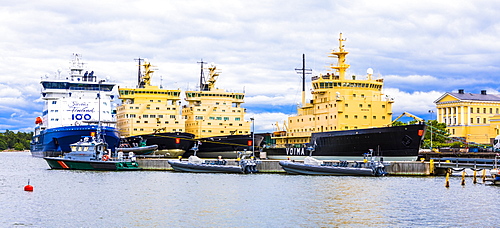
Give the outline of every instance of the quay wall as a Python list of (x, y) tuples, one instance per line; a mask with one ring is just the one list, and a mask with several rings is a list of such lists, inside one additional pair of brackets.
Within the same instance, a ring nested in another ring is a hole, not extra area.
[[(390, 175), (419, 175), (423, 176), (432, 174), (431, 166), (430, 166), (429, 162), (391, 162), (386, 165), (386, 171)], [(156, 171), (173, 171), (172, 167), (168, 163), (168, 159), (156, 159), (138, 159), (137, 161), (140, 167), (145, 170)], [(286, 173), (279, 164), (279, 160), (259, 160), (262, 162), (256, 166), (260, 173)], [(236, 165), (236, 159), (226, 159), (228, 165)], [(209, 161), (214, 159), (204, 159)]]

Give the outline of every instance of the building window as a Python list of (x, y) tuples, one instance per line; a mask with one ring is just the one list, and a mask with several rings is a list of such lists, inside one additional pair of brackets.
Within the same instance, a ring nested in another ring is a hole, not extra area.
[(354, 119), (357, 119), (359, 117), (356, 115), (354, 115)]
[(382, 108), (385, 108), (385, 105), (382, 105)]
[(493, 109), (491, 108), (489, 110), (491, 115), (493, 113)]
[(473, 113), (473, 108), (470, 108), (470, 113)]
[(345, 115), (345, 119), (348, 119), (348, 115)]
[(359, 107), (362, 108), (364, 106), (361, 104), (359, 104)]
[(480, 108), (477, 108), (477, 113), (480, 113)]
[(373, 119), (376, 119), (376, 116), (373, 116)]
[(486, 118), (483, 118), (483, 123), (486, 124)]
[(470, 118), (470, 123), (473, 124), (473, 118)]
[(365, 119), (367, 119), (367, 116), (362, 117)]

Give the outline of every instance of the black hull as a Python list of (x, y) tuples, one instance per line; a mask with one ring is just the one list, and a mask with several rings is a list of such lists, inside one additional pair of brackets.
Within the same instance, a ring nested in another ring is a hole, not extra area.
[[(337, 160), (341, 159), (350, 160), (358, 160), (363, 158), (363, 154), (368, 152), (371, 148), (375, 156), (383, 156), (386, 161), (397, 160), (416, 160), (418, 153), (425, 131), (425, 125), (408, 125), (406, 126), (400, 126), (352, 130), (315, 133), (312, 134), (310, 146), (314, 146), (314, 150), (312, 154), (315, 158), (326, 160)], [(289, 157), (295, 159), (302, 159), (310, 154), (303, 145), (298, 146), (290, 145), (286, 148), (268, 148), (264, 150), (268, 158), (275, 159), (286, 159)]]
[[(248, 146), (249, 141), (252, 141), (252, 135), (250, 134), (248, 135), (235, 135), (219, 136), (203, 138), (198, 139), (197, 141), (201, 142), (196, 155), (199, 157), (208, 158), (215, 158), (219, 156), (223, 156), (225, 158), (238, 158), (238, 152), (242, 152), (246, 150), (248, 152), (252, 152), (252, 146)], [(259, 151), (259, 146), (263, 140), (264, 136), (255, 134), (254, 138), (255, 152)], [(191, 150), (183, 155), (187, 158), (195, 153)]]
[(139, 144), (142, 139), (146, 140), (146, 146), (157, 145), (159, 150), (176, 150), (189, 151), (193, 147), (194, 143), (194, 135), (189, 133), (179, 132), (170, 132), (168, 133), (146, 134), (144, 135), (134, 136), (126, 138), (128, 142), (133, 144), (135, 143)]

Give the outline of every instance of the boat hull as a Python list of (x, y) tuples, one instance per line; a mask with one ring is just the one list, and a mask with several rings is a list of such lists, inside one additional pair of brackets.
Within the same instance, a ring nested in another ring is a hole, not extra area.
[(132, 152), (136, 155), (147, 155), (152, 153), (159, 147), (156, 145), (151, 145), (149, 146), (136, 147), (124, 148), (116, 148), (116, 152), (120, 152), (127, 153)]
[(44, 157), (51, 169), (60, 169), (81, 170), (85, 170), (108, 171), (124, 171), (131, 170), (129, 171), (137, 170), (141, 170), (141, 169), (136, 162), (122, 161), (83, 161), (66, 159), (53, 157)]
[(183, 132), (170, 132), (166, 133), (149, 134), (133, 136), (126, 138), (129, 142), (133, 144), (135, 143), (139, 144), (140, 140), (145, 140), (147, 146), (154, 145), (158, 145), (158, 151), (156, 151), (156, 154), (163, 155), (166, 157), (173, 157), (182, 156), (185, 152), (190, 150), (194, 144), (194, 134), (187, 133)]
[(222, 165), (197, 164), (186, 162), (179, 161), (175, 160), (169, 160), (168, 162), (175, 171), (184, 172), (206, 173), (244, 173), (244, 171), (240, 166)]
[[(425, 131), (425, 125), (408, 125), (406, 126), (400, 126), (340, 131), (313, 133), (311, 139), (311, 145), (314, 145), (313, 157), (322, 160), (363, 160), (363, 154), (368, 152), (371, 149), (376, 156), (383, 156), (385, 161), (413, 161), (417, 159), (419, 150)], [(268, 148), (264, 149), (268, 158), (273, 159), (288, 159), (301, 160), (310, 155), (305, 145), (288, 145), (288, 148)]]
[(280, 161), (279, 163), (286, 172), (290, 174), (316, 175), (327, 175), (350, 176), (375, 176), (376, 172), (371, 168), (362, 168), (346, 167), (324, 166), (309, 165), (301, 163), (297, 163), (288, 161)]
[[(96, 132), (99, 125), (81, 125), (79, 126), (72, 126), (52, 128), (41, 131), (41, 133), (33, 136), (30, 150), (33, 157), (54, 157), (63, 155), (63, 153), (71, 151), (70, 146), (68, 145), (80, 140), (82, 136), (90, 136), (92, 132)], [(117, 128), (104, 126), (105, 127), (101, 127), (102, 134), (109, 148), (113, 153), (119, 145), (119, 134)]]

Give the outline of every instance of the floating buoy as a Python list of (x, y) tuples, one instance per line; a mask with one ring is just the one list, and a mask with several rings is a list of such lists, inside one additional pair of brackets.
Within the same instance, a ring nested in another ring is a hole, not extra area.
[(24, 188), (24, 191), (33, 191), (33, 186), (29, 184), (30, 182), (28, 179), (28, 186), (27, 184)]

